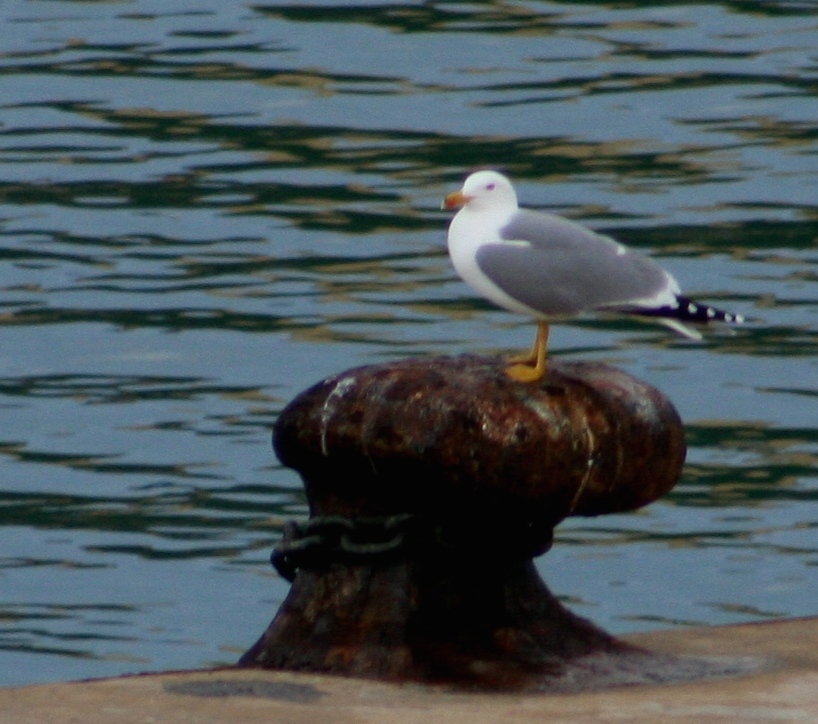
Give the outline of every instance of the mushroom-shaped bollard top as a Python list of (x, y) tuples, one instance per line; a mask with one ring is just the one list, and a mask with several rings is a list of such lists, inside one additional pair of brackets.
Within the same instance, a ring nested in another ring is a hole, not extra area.
[(495, 359), (464, 357), (413, 360), (355, 369), (330, 378), (301, 394), (282, 412), (275, 427), (274, 447), (282, 462), (302, 474), (312, 512), (317, 515), (340, 513), (360, 516), (410, 512), (433, 515), (473, 513), (540, 521), (552, 526), (569, 515), (594, 515), (637, 509), (667, 493), (677, 482), (685, 456), (684, 431), (675, 408), (658, 390), (614, 368), (596, 363), (555, 363), (542, 386), (517, 383), (504, 376)]
[(350, 370), (321, 382), (298, 396), (281, 414), (274, 429), (274, 447), (283, 464), (298, 470), (304, 481), (312, 518), (302, 527), (291, 528), (272, 556), (278, 570), (295, 582), (268, 630), (242, 658), (239, 665), (473, 686), (502, 690), (561, 691), (654, 680), (667, 663), (622, 643), (564, 608), (540, 579), (531, 559), (549, 548), (555, 525), (569, 515), (595, 515), (637, 509), (669, 491), (679, 478), (685, 454), (684, 432), (676, 410), (658, 390), (604, 364), (551, 362), (545, 379), (533, 385), (510, 380), (501, 360), (466, 356), (411, 360)]

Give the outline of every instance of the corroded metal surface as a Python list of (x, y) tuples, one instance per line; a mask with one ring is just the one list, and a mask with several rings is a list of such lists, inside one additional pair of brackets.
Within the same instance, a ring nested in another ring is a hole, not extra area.
[(525, 385), (507, 379), (498, 360), (468, 357), (412, 360), (352, 370), (326, 380), (301, 394), (283, 411), (275, 427), (274, 445), (281, 462), (301, 472), (314, 513), (353, 513), (357, 515), (471, 509), (497, 512), (503, 510), (547, 518), (553, 525), (568, 515), (593, 515), (639, 508), (668, 492), (677, 481), (685, 456), (684, 432), (676, 410), (658, 390), (614, 368), (602, 364), (554, 362), (542, 385)]
[[(538, 385), (515, 383), (504, 374), (501, 360), (463, 357), (416, 360), (350, 370), (301, 393), (281, 414), (274, 430), (274, 446), (283, 463), (298, 470), (304, 479), (312, 517), (299, 535), (292, 531), (281, 557), (294, 578), (290, 593), (267, 630), (241, 660), (239, 665), (446, 684), (495, 690), (568, 691), (692, 677), (710, 670), (706, 662), (680, 662), (626, 645), (563, 607), (541, 580), (530, 558), (549, 547), (554, 526), (568, 515), (593, 515), (635, 509), (671, 490), (681, 471), (685, 451), (682, 426), (674, 408), (659, 391), (611, 367), (587, 363), (553, 363), (545, 379)], [(375, 537), (369, 547), (353, 535), (367, 532)], [(370, 549), (389, 553), (361, 557), (353, 553)]]

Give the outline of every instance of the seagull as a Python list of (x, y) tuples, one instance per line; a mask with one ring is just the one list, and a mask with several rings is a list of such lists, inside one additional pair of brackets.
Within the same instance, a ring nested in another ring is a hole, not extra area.
[(494, 170), (482, 170), (468, 175), (461, 190), (449, 194), (444, 198), (443, 209), (458, 211), (452, 220), (448, 232), (448, 249), (455, 270), (473, 289), (502, 308), (537, 319), (537, 336), (530, 354), (510, 359), (506, 374), (518, 382), (538, 382), (545, 374), (550, 323), (588, 312), (609, 312), (650, 317), (688, 338), (701, 339), (701, 334), (688, 323), (742, 323), (743, 317), (692, 300), (682, 295), (678, 282), (654, 261), (608, 237), (558, 215), (519, 208), (516, 192), (508, 178)]

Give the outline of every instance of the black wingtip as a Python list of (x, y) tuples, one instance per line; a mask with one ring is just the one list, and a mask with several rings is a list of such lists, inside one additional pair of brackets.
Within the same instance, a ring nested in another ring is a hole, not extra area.
[(675, 306), (667, 305), (655, 308), (634, 310), (636, 313), (645, 316), (659, 317), (672, 319), (676, 319), (682, 322), (689, 322), (703, 324), (711, 322), (721, 322), (729, 324), (740, 324), (745, 321), (743, 316), (725, 311), (712, 306), (700, 303), (683, 296), (677, 296)]

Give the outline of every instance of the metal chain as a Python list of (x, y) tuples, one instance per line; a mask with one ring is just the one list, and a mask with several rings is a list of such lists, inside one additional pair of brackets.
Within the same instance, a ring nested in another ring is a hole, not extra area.
[(511, 558), (533, 558), (548, 550), (553, 540), (553, 524), (527, 525), (516, 524), (513, 530), (500, 528), (491, 529), (492, 536), (483, 535), (485, 530), (433, 522), (415, 514), (406, 513), (392, 516), (349, 518), (335, 515), (314, 517), (304, 522), (289, 521), (285, 525), (282, 539), (274, 548), (270, 559), (273, 566), (282, 577), (292, 583), (299, 568), (320, 568), (332, 563), (350, 564), (380, 561), (393, 557), (411, 545), (417, 545), (424, 540), (442, 551), (468, 551), (486, 564), (496, 563), (503, 564)]
[(276, 545), (271, 555), (271, 563), (278, 573), (287, 580), (292, 582), (298, 569), (321, 566), (331, 562), (353, 563), (376, 559), (383, 559), (400, 551), (406, 544), (412, 530), (416, 528), (417, 516), (413, 514), (400, 514), (395, 516), (372, 518), (348, 518), (341, 516), (319, 516), (302, 523), (290, 521), (285, 524), (282, 540)]

